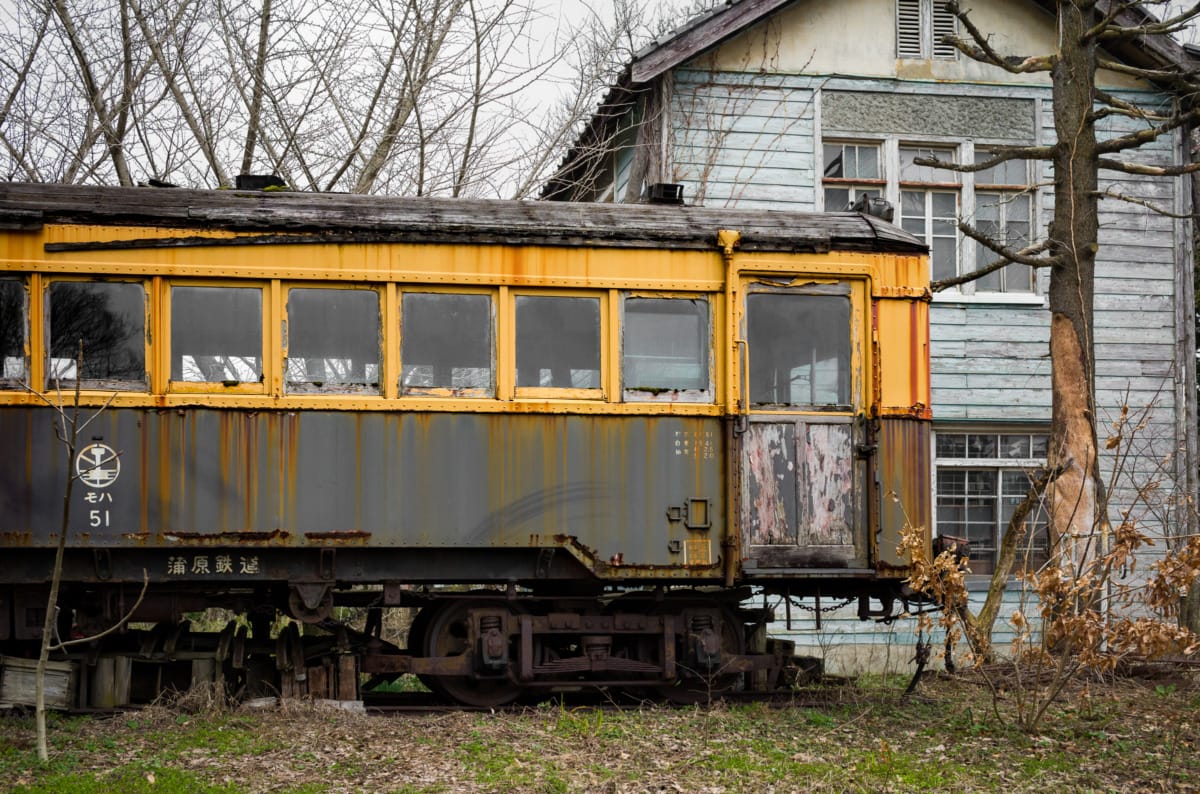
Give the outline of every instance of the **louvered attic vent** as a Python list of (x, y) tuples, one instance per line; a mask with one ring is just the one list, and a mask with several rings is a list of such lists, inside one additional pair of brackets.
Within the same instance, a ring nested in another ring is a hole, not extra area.
[(945, 35), (957, 35), (957, 19), (946, 7), (945, 0), (897, 0), (896, 12), (897, 36), (897, 58), (957, 60), (958, 53), (954, 47), (941, 41)]
[(957, 36), (957, 19), (946, 7), (946, 3), (941, 0), (934, 0), (932, 18), (932, 46), (933, 58), (953, 60), (957, 59), (958, 51), (953, 45), (941, 42), (945, 36)]
[(922, 58), (920, 14), (921, 0), (897, 0), (897, 52), (899, 58)]

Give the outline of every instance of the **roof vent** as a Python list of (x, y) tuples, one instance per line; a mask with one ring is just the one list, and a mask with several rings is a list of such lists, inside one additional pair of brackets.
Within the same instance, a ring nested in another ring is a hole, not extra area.
[(236, 189), (245, 190), (288, 189), (287, 183), (278, 176), (273, 174), (269, 175), (239, 174), (236, 178)]
[(683, 185), (672, 183), (655, 183), (647, 186), (645, 197), (646, 203), (654, 204), (683, 205)]
[(883, 198), (864, 194), (850, 207), (850, 211), (862, 213), (879, 218), (889, 223), (893, 222), (894, 212), (893, 206)]

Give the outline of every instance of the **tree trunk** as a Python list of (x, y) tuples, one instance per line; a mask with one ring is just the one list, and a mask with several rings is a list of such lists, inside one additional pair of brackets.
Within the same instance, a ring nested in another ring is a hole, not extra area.
[(1063, 262), (1051, 269), (1049, 295), (1051, 317), (1050, 350), (1052, 365), (1052, 424), (1048, 460), (1049, 468), (1062, 471), (1049, 490), (1048, 506), (1052, 557), (1073, 576), (1097, 553), (1096, 530), (1106, 528), (1106, 507), (1097, 454), (1093, 328), (1093, 301), (1096, 242), (1098, 237), (1097, 148), (1092, 114), (1096, 67), (1096, 42), (1087, 35), (1099, 20), (1093, 2), (1073, 3), (1059, 0), (1060, 48), (1052, 74), (1054, 111), (1057, 140), (1054, 162), (1055, 204), (1050, 233), (1052, 250)]

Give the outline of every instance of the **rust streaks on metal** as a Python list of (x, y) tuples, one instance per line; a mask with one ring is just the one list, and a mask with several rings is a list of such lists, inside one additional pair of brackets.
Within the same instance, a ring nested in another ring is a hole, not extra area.
[(173, 531), (164, 533), (167, 540), (187, 543), (208, 544), (219, 543), (223, 544), (232, 542), (242, 544), (267, 543), (278, 540), (287, 540), (292, 533), (282, 529), (275, 529), (268, 531), (226, 531), (211, 533)]
[(360, 530), (331, 530), (333, 531), (311, 532), (305, 532), (304, 537), (310, 541), (341, 541), (345, 542), (366, 540), (373, 536), (371, 532)]

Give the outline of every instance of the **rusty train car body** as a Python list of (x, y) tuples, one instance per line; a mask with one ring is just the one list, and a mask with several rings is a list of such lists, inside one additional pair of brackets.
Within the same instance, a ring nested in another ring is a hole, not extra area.
[[(159, 190), (10, 184), (0, 186), (0, 555), (0, 649), (27, 655), (40, 636), (55, 548), (65, 541), (59, 628), (85, 634), (118, 621), (142, 597), (131, 619), (155, 629), (124, 628), (95, 645), (85, 663), (110, 655), (146, 661), (202, 658), (274, 685), (334, 655), (344, 697), (355, 693), (353, 670), (385, 677), (412, 671), (455, 700), (491, 706), (528, 692), (587, 684), (655, 688), (671, 697), (778, 680), (787, 650), (765, 637), (763, 612), (738, 606), (749, 590), (793, 597), (858, 597), (863, 617), (891, 614), (905, 598), (909, 561), (896, 550), (904, 526), (930, 527), (928, 261), (921, 241), (877, 219), (850, 213), (819, 215), (675, 207), (392, 199), (280, 192)], [(380, 639), (376, 620), (319, 634), (268, 628), (278, 609), (299, 623), (330, 627), (342, 606), (418, 608), (406, 649)], [(209, 635), (187, 632), (183, 614), (220, 606), (247, 617)], [(71, 461), (54, 429), (77, 396), (86, 424)]]

